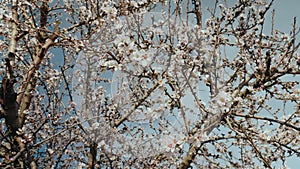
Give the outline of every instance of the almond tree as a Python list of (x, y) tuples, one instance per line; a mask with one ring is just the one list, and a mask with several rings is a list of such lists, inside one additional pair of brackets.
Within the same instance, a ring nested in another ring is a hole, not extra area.
[[(300, 117), (299, 105), (300, 91), (299, 85), (300, 61), (297, 20), (292, 21), (290, 34), (283, 33), (276, 29), (275, 12), (272, 8), (273, 0), (250, 1), (241, 0), (231, 3), (216, 0), (214, 8), (205, 9), (200, 0), (176, 1), (105, 1), (57, 1), (53, 0), (33, 1), (2, 0), (0, 8), (0, 22), (2, 65), (2, 83), (0, 92), (1, 112), (1, 168), (190, 168), (252, 168), (264, 166), (263, 168), (286, 167), (286, 160), (300, 155), (299, 143)], [(206, 12), (210, 14), (209, 18), (204, 18)]]

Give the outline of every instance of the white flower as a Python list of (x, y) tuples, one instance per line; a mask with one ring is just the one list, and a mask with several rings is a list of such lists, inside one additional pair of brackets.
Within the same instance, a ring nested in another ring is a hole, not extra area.
[(139, 51), (135, 51), (132, 53), (133, 59), (134, 60), (138, 62), (140, 62), (138, 63), (144, 67), (147, 66), (151, 63), (152, 59), (152, 58), (149, 53), (147, 53), (143, 50)]
[(133, 1), (129, 2), (131, 3), (131, 5), (137, 8), (138, 8), (138, 6), (137, 2)]
[(114, 68), (117, 64), (118, 63), (114, 60), (110, 60), (108, 61), (107, 61), (104, 63), (106, 67), (110, 68)]
[(129, 37), (123, 34), (121, 35), (117, 35), (117, 37), (114, 41), (114, 43), (119, 44), (120, 43), (124, 43), (129, 44), (131, 41)]
[(86, 8), (85, 6), (80, 6), (82, 7), (79, 7), (80, 12), (84, 15), (83, 16), (91, 17), (91, 11)]
[(92, 124), (92, 128), (94, 129), (98, 129), (100, 125), (98, 122), (96, 122)]
[(224, 91), (220, 91), (216, 97), (214, 98), (218, 105), (219, 104), (221, 106), (225, 106), (227, 102), (231, 101), (231, 97), (230, 94)]
[(106, 145), (106, 144), (104, 140), (102, 140), (98, 143), (99, 147), (101, 147)]
[(163, 35), (164, 31), (159, 27), (155, 27), (157, 28), (153, 29), (154, 33), (157, 35)]
[(104, 7), (101, 9), (109, 15), (110, 15), (114, 16), (117, 15), (117, 9), (116, 8), (109, 6), (105, 6), (107, 7)]
[(50, 155), (52, 155), (54, 152), (55, 151), (49, 148), (47, 150)]
[(166, 133), (164, 134), (163, 134), (161, 138), (159, 140), (163, 150), (164, 151), (174, 152), (176, 147), (178, 147), (178, 145), (181, 149), (185, 141), (185, 135), (181, 133), (173, 133), (171, 136), (170, 133)]
[(167, 151), (174, 152), (176, 144), (177, 144), (176, 138), (172, 136), (168, 135), (165, 135), (162, 140), (162, 148)]
[(84, 163), (80, 162), (77, 167), (77, 169), (81, 169), (86, 167), (86, 165)]
[(3, 15), (5, 14), (5, 10), (2, 8), (0, 8), (0, 19), (3, 19)]
[(232, 98), (230, 94), (222, 90), (222, 91), (219, 92), (211, 101), (211, 106), (213, 113), (214, 114), (218, 114), (220, 110), (221, 112), (223, 111), (227, 111), (229, 108), (231, 104), (232, 100)]

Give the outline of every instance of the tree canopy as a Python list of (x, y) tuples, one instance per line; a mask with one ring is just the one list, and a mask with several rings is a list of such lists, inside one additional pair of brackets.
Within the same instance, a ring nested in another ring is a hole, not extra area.
[(260, 0), (214, 1), (214, 6), (206, 8), (201, 0), (174, 1), (158, 0), (102, 0), (71, 1), (67, 0), (28, 0), (24, 1), (12, 0), (2, 0), (0, 6), (0, 34), (1, 76), (0, 101), (1, 105), (0, 168), (183, 168), (284, 168), (288, 166), (287, 160), (300, 157), (300, 93), (299, 76), (300, 72), (299, 35), (299, 27), (296, 16), (291, 22), (290, 32), (283, 32), (276, 28), (276, 12), (272, 6), (275, 0)]

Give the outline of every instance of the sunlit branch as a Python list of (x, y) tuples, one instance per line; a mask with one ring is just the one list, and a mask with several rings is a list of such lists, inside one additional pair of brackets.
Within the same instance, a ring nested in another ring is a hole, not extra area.
[(232, 115), (240, 117), (245, 117), (246, 119), (249, 118), (256, 119), (260, 120), (273, 122), (289, 127), (298, 131), (300, 131), (300, 127), (298, 127), (289, 123), (285, 121), (281, 121), (279, 120), (266, 117), (254, 116), (246, 114), (234, 113), (232, 113)]
[(138, 107), (150, 96), (157, 87), (159, 87), (160, 83), (156, 83), (151, 87), (153, 88), (151, 88), (145, 93), (143, 97), (136, 102), (126, 114), (117, 121), (115, 122), (114, 126), (117, 127), (121, 125)]

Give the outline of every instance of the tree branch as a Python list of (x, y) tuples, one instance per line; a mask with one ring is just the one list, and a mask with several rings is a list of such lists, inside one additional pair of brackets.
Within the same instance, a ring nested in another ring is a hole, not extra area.
[(151, 87), (140, 100), (135, 103), (132, 107), (122, 118), (117, 121), (116, 121), (114, 126), (117, 127), (121, 124), (126, 120), (127, 120), (128, 117), (141, 105), (151, 94), (160, 84), (161, 83), (155, 83), (153, 87), (152, 85), (152, 89)]
[(252, 116), (251, 116), (247, 114), (245, 115), (246, 114), (232, 113), (232, 115), (240, 117), (249, 118), (261, 120), (268, 121), (276, 123), (289, 127), (298, 131), (300, 131), (300, 127), (298, 127), (286, 122), (287, 121), (282, 121), (266, 117)]

